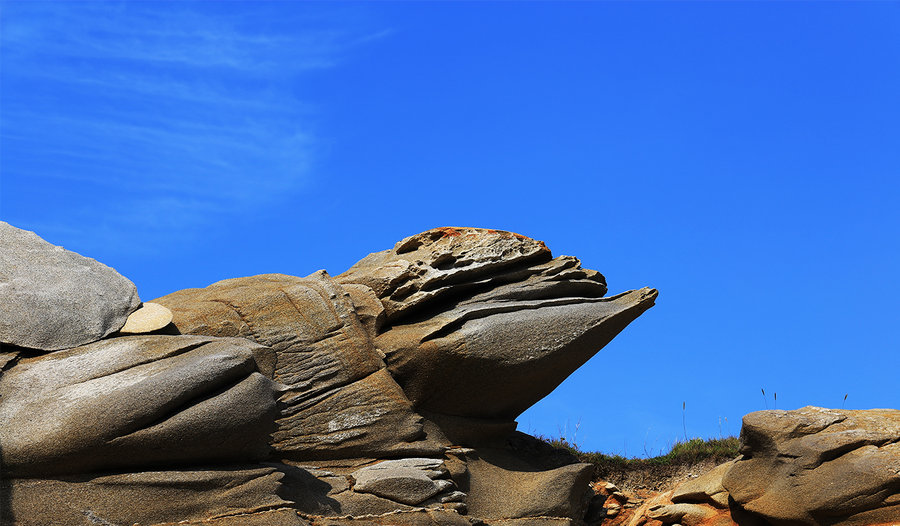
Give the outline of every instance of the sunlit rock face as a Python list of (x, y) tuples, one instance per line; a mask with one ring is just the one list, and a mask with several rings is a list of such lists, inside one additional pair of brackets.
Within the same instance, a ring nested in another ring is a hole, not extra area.
[[(4, 476), (0, 485), (3, 520), (23, 524), (215, 522), (221, 524), (317, 524), (325, 518), (342, 523), (364, 514), (372, 524), (470, 524), (466, 518), (551, 520), (553, 524), (579, 523), (587, 510), (590, 466), (551, 462), (513, 445), (530, 439), (514, 432), (516, 416), (548, 393), (655, 302), (656, 290), (644, 288), (606, 297), (606, 280), (571, 257), (553, 257), (544, 243), (510, 232), (469, 228), (439, 228), (401, 240), (393, 249), (370, 255), (335, 278), (323, 271), (304, 277), (275, 274), (233, 279), (169, 294), (123, 331), (126, 317), (140, 306), (137, 296), (80, 286), (79, 255), (55, 263), (72, 287), (91, 297), (116, 298), (117, 315), (82, 310), (72, 317), (92, 318), (103, 328), (75, 337), (27, 337), (32, 326), (38, 334), (43, 310), (33, 310), (29, 327), (3, 330), (0, 340), (15, 345), (4, 350), (0, 380), (0, 455)], [(16, 297), (46, 298), (58, 293), (35, 280), (21, 282)], [(5, 239), (40, 245), (44, 241), (10, 227)], [(2, 257), (30, 259), (33, 252), (16, 249)], [(64, 304), (46, 312), (56, 320)]]
[(372, 254), (336, 278), (341, 283), (359, 283), (372, 289), (385, 306), (384, 322), (375, 336), (375, 345), (385, 353), (388, 368), (417, 409), (441, 420), (441, 415), (491, 421), (510, 421), (546, 395), (655, 302), (657, 291), (647, 288), (604, 298), (607, 288), (604, 277), (596, 271), (583, 269), (576, 258), (565, 256), (554, 258), (543, 243), (509, 232), (470, 228), (439, 228), (398, 241), (394, 249)]
[(767, 410), (750, 413), (743, 418), (740, 455), (711, 469), (699, 477), (689, 479), (649, 499), (629, 516), (628, 524), (649, 524), (702, 526), (753, 525), (792, 526), (892, 526), (900, 523), (900, 411), (892, 409), (845, 410), (809, 406), (794, 410)]
[(19, 229), (0, 221), (0, 345), (14, 345), (46, 351), (65, 349), (97, 341), (119, 330), (125, 323), (128, 316), (141, 305), (135, 285), (113, 269), (96, 261), (47, 242), (32, 232)]
[(745, 509), (764, 518), (772, 524), (828, 524), (846, 526), (900, 522), (900, 409), (852, 410), (828, 409), (810, 406), (791, 411), (774, 410), (754, 412), (744, 416), (741, 434), (742, 455), (726, 473), (722, 483), (733, 499)]

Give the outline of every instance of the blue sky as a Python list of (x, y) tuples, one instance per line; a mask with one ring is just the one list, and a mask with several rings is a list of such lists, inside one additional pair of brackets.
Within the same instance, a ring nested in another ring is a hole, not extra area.
[(768, 407), (795, 408), (810, 404), (847, 408), (900, 407), (900, 309), (900, 206), (900, 2), (260, 2), (1, 2), (0, 7), (0, 218), (112, 266), (134, 281), (145, 301), (179, 289), (267, 271), (303, 275), (323, 268), (336, 275), (370, 252), (389, 248), (400, 238), (436, 226), (478, 226), (509, 230), (544, 240), (556, 255), (571, 254), (606, 275), (612, 293), (649, 285), (661, 290), (657, 304), (545, 400), (519, 418), (521, 431), (566, 436), (588, 449), (638, 456), (657, 454), (685, 435), (706, 437), (738, 432), (742, 414)]

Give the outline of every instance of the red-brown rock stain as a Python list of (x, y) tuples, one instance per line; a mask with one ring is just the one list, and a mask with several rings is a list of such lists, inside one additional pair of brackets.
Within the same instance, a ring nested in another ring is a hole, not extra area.
[(440, 227), (435, 229), (437, 231), (441, 233), (441, 237), (455, 237), (463, 235), (457, 228), (451, 227)]

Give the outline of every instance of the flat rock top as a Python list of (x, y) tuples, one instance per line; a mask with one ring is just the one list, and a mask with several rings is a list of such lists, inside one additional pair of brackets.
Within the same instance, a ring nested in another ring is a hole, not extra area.
[(46, 242), (34, 233), (16, 228), (4, 222), (0, 222), (0, 343), (48, 351), (70, 348), (96, 341), (107, 336), (123, 327), (129, 314), (141, 305), (135, 285), (113, 269), (94, 260)]

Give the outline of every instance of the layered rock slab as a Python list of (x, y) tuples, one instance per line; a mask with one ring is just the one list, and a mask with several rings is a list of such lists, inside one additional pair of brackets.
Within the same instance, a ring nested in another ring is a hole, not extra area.
[(47, 242), (32, 232), (18, 229), (0, 220), (0, 343), (47, 351), (65, 349), (97, 341), (117, 331), (125, 324), (127, 317), (142, 304), (133, 283), (108, 266)]
[(374, 341), (385, 354), (389, 370), (418, 410), (439, 415), (508, 422), (550, 392), (638, 316), (653, 305), (658, 292), (648, 288), (603, 298), (607, 288), (604, 277), (595, 271), (583, 269), (576, 258), (565, 256), (554, 258), (543, 243), (511, 232), (470, 228), (440, 228), (400, 240), (393, 249), (370, 255), (336, 278), (342, 284), (361, 284), (371, 288), (385, 306), (384, 321)]
[(156, 335), (108, 339), (72, 349), (23, 359), (0, 376), (0, 437), (2, 465), (6, 476), (72, 474), (130, 467), (143, 469), (160, 464), (235, 461), (265, 458), (269, 452), (268, 442), (276, 414), (275, 387), (265, 373), (271, 374), (272, 351), (244, 339)]
[(857, 410), (836, 410), (810, 406), (792, 411), (775, 410), (754, 412), (744, 416), (741, 434), (742, 455), (725, 474), (722, 485), (740, 506), (776, 525), (795, 524), (845, 526), (861, 526), (900, 520), (900, 410), (887, 409)]
[(421, 441), (424, 435), (421, 417), (414, 413), (409, 400), (387, 372), (366, 328), (360, 320), (351, 295), (321, 270), (305, 278), (275, 274), (225, 280), (201, 289), (185, 289), (153, 301), (173, 311), (173, 323), (180, 333), (241, 337), (272, 348), (277, 356), (273, 378), (284, 386), (279, 399), (281, 414), (272, 446), (290, 458), (309, 459), (373, 456), (403, 452), (440, 452), (439, 446)]
[[(12, 479), (17, 521), (40, 517), (38, 491), (54, 503), (72, 501), (88, 521), (130, 520), (127, 505), (117, 516), (110, 502), (147, 483), (155, 488), (135, 491), (198, 503), (211, 502), (207, 516), (186, 511), (152, 520), (212, 521), (223, 524), (286, 523), (456, 524), (471, 503), (476, 515), (507, 524), (576, 524), (584, 515), (587, 466), (537, 466), (502, 448), (518, 413), (554, 387), (653, 302), (656, 293), (650, 288), (607, 298), (605, 279), (570, 257), (553, 257), (541, 242), (503, 231), (443, 228), (408, 237), (390, 251), (369, 256), (335, 281), (323, 271), (304, 278), (276, 274), (227, 280), (203, 289), (180, 291), (157, 301), (164, 307), (137, 313), (113, 338), (40, 357), (21, 347), (12, 348), (0, 385), (1, 417), (15, 424), (2, 432), (4, 469), (22, 478)], [(226, 462), (245, 462), (229, 471), (272, 469), (254, 478), (278, 483), (256, 485), (263, 492), (230, 511), (219, 512), (212, 504), (243, 483), (221, 479), (190, 497), (170, 493), (184, 487), (201, 488), (204, 473)], [(158, 330), (172, 314), (171, 336), (121, 337), (131, 331)], [(331, 473), (287, 464), (311, 460), (344, 466)], [(469, 456), (465, 448), (446, 449), (452, 442), (500, 448)], [(141, 480), (148, 472), (177, 466), (186, 471)], [(427, 422), (414, 412), (413, 401), (428, 416)], [(495, 379), (508, 379), (513, 386), (504, 388)], [(460, 490), (475, 488), (475, 496)]]
[(408, 505), (418, 505), (446, 490), (455, 487), (452, 481), (441, 478), (449, 473), (440, 469), (443, 463), (441, 459), (410, 458), (384, 461), (374, 465), (361, 468), (351, 475), (354, 480), (353, 491), (369, 493)]
[[(184, 521), (215, 521), (220, 516), (225, 524), (246, 525), (253, 522), (235, 517), (294, 504), (279, 496), (283, 474), (272, 467), (232, 465), (212, 468), (137, 472), (133, 473), (106, 473), (38, 479), (4, 479), (0, 484), (0, 492), (10, 496), (0, 515), (0, 524), (14, 524), (18, 526), (77, 525), (87, 524), (132, 524), (151, 525)], [(292, 512), (295, 524), (301, 524), (296, 514)], [(259, 522), (272, 526), (278, 522)]]

